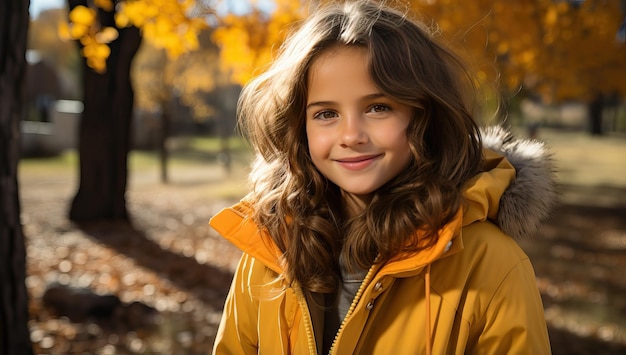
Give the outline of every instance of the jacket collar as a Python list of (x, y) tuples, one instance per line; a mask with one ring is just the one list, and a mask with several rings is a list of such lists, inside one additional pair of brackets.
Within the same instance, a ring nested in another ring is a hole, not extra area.
[(272, 270), (278, 273), (283, 273), (283, 268), (280, 264), (280, 260), (281, 252), (267, 233), (258, 227), (251, 217), (252, 207), (246, 202), (241, 202), (229, 208), (226, 208), (221, 211), (210, 220), (210, 225), (219, 233), (242, 251), (252, 256), (260, 261)]
[[(251, 206), (245, 202), (241, 202), (231, 207), (225, 208), (211, 219), (210, 225), (226, 239), (244, 252), (256, 258), (277, 273), (283, 273), (283, 268), (280, 263), (281, 252), (266, 232), (262, 231), (250, 218)], [(430, 247), (408, 256), (392, 260), (382, 267), (379, 274), (384, 275), (394, 274), (398, 277), (407, 277), (420, 272), (422, 268), (438, 259), (454, 254), (463, 249), (463, 244), (460, 235), (463, 222), (463, 211), (459, 210), (451, 222), (439, 231), (439, 237), (437, 243)]]
[(463, 244), (461, 236), (461, 231), (463, 219), (463, 211), (461, 208), (452, 220), (439, 231), (437, 243), (428, 248), (419, 250), (419, 252), (397, 259), (392, 260), (381, 268), (378, 275), (393, 275), (396, 277), (407, 277), (412, 276), (420, 272), (425, 266), (445, 257), (455, 254), (463, 249)]

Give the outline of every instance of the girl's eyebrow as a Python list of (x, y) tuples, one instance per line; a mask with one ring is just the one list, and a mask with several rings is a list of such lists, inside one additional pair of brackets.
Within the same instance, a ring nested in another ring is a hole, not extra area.
[[(308, 103), (306, 106), (306, 110), (309, 110), (311, 107), (316, 106), (329, 106), (334, 105), (337, 103), (333, 101), (316, 101), (314, 102)], [(364, 96), (359, 100), (362, 101), (366, 101), (380, 98), (384, 98), (388, 96), (382, 93), (373, 93)]]
[(312, 102), (306, 105), (306, 111), (315, 106), (324, 106), (324, 107), (333, 105), (335, 103), (331, 101), (319, 101), (315, 102)]

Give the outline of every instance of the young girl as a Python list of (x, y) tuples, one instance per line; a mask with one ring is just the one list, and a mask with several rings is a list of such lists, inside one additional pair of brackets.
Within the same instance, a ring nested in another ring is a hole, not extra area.
[[(482, 136), (473, 119), (469, 88), (472, 81), (453, 54), (434, 40), (429, 32), (402, 14), (370, 1), (356, 1), (319, 8), (287, 41), (270, 69), (245, 87), (239, 102), (239, 119), (258, 156), (251, 173), (252, 191), (238, 204), (221, 212), (210, 221), (215, 230), (244, 251), (226, 302), (214, 349), (215, 354), (464, 354), (549, 354), (550, 349), (542, 305), (529, 259), (510, 236), (531, 235), (549, 207), (553, 196), (549, 162), (536, 155), (544, 149), (537, 142), (514, 142), (505, 132), (495, 128)], [(501, 153), (487, 149), (486, 142)], [(500, 154), (509, 152), (509, 160)]]

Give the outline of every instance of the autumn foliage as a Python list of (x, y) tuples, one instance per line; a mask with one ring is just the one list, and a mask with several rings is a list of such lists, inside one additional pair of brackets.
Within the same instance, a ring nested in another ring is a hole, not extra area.
[[(419, 18), (434, 29), (436, 34), (464, 55), (476, 71), (478, 82), (496, 87), (502, 92), (515, 93), (523, 89), (540, 95), (546, 103), (570, 99), (589, 99), (599, 93), (626, 93), (626, 46), (615, 38), (625, 17), (623, 1), (611, 0), (560, 1), (554, 0), (523, 0), (517, 1), (495, 0), (394, 0), (386, 2), (397, 5), (411, 16)], [(200, 7), (197, 0), (118, 0), (116, 11), (116, 26), (121, 27), (132, 25), (142, 29), (144, 37), (158, 48), (165, 48), (172, 58), (185, 52), (198, 49), (198, 33), (208, 26), (207, 14), (212, 14), (214, 29), (212, 39), (220, 46), (219, 67), (227, 73), (233, 82), (243, 84), (261, 68), (268, 64), (290, 27), (295, 26), (318, 4), (326, 1), (275, 0), (271, 9), (250, 0), (251, 10), (243, 14), (216, 14), (213, 10)], [(70, 12), (70, 23), (60, 28), (66, 38), (80, 39), (84, 46), (83, 53), (92, 68), (102, 71), (108, 54), (107, 43), (116, 38), (116, 30), (110, 27), (98, 28), (95, 9), (79, 6)], [(105, 9), (113, 8), (113, 0), (95, 0), (94, 5)]]
[(143, 37), (149, 42), (160, 48), (164, 48), (173, 59), (186, 51), (199, 49), (198, 33), (208, 26), (204, 18), (208, 13), (198, 6), (196, 0), (130, 0), (120, 1), (116, 4), (111, 0), (93, 0), (93, 7), (77, 6), (69, 12), (69, 23), (61, 23), (59, 30), (61, 38), (79, 40), (83, 46), (82, 53), (90, 67), (99, 72), (106, 71), (106, 59), (111, 55), (107, 44), (116, 39), (118, 34), (117, 28), (111, 27), (102, 27), (97, 19), (97, 8), (110, 12), (115, 8), (115, 23), (118, 28), (133, 26), (141, 29)]
[(229, 14), (222, 18), (221, 24), (214, 33), (213, 38), (222, 48), (220, 62), (222, 68), (230, 73), (233, 81), (242, 84), (249, 80), (257, 70), (261, 69), (269, 63), (273, 56), (274, 52), (285, 38), (288, 28), (297, 24), (307, 13), (307, 6), (305, 1), (284, 0), (274, 0), (275, 7), (270, 14), (257, 7), (253, 7), (250, 13), (241, 15)]
[[(620, 0), (561, 1), (553, 0), (523, 0), (517, 1), (495, 0), (406, 0), (386, 1), (397, 5), (411, 16), (421, 20), (434, 29), (436, 35), (459, 51), (475, 69), (478, 82), (513, 95), (522, 89), (540, 95), (545, 102), (555, 102), (570, 99), (590, 99), (598, 93), (626, 93), (626, 46), (615, 39), (625, 16)], [(221, 60), (225, 68), (232, 70), (234, 80), (243, 83), (260, 67), (265, 65), (283, 38), (285, 28), (306, 16), (312, 7), (309, 1), (281, 0), (271, 14), (265, 16), (259, 8), (247, 15), (239, 16), (229, 15), (214, 38), (223, 48)]]
[(539, 94), (546, 103), (571, 99), (589, 99), (599, 92), (610, 93), (618, 91), (626, 95), (626, 83), (622, 78), (626, 77), (626, 46), (616, 41), (616, 35), (625, 17), (624, 9), (620, 7), (620, 1), (612, 0), (562, 1), (548, 0), (499, 1), (485, 0), (464, 1), (460, 0), (419, 0), (411, 2), (412, 8), (437, 21), (443, 36), (468, 53), (478, 67), (479, 77), (489, 80), (497, 80), (502, 89), (512, 92), (518, 91), (522, 85), (529, 91)]

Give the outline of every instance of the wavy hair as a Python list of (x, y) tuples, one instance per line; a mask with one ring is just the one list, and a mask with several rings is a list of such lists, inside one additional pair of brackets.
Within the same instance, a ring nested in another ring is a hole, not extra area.
[[(253, 218), (268, 234), (283, 253), (284, 278), (298, 282), (305, 292), (333, 292), (341, 279), (339, 264), (340, 257), (351, 269), (366, 268), (377, 262), (384, 263), (427, 247), (436, 242), (439, 230), (452, 219), (462, 203), (462, 187), (472, 177), (478, 173), (482, 154), (480, 133), (472, 115), (475, 90), (472, 79), (463, 64), (451, 50), (440, 44), (426, 27), (402, 13), (376, 2), (360, 0), (324, 6), (318, 9), (292, 33), (280, 49), (279, 54), (268, 70), (251, 81), (243, 89), (238, 105), (239, 124), (257, 153), (250, 176), (251, 192), (244, 198), (254, 206)], [(348, 217), (344, 209), (339, 188), (319, 172), (312, 162), (309, 154), (305, 127), (308, 73), (312, 63), (322, 52), (337, 45), (360, 46), (368, 49), (370, 74), (378, 88), (386, 95), (413, 107), (415, 114), (406, 131), (413, 159), (401, 173), (374, 192), (370, 204), (358, 216)]]

